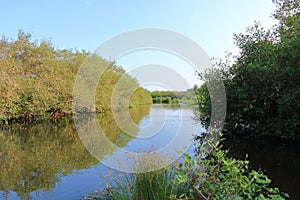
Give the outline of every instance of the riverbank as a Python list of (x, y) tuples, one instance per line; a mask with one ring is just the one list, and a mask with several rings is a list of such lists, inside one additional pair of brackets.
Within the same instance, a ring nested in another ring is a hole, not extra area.
[[(152, 102), (149, 92), (139, 86), (136, 80), (126, 74), (125, 70), (118, 66), (113, 62), (107, 61), (96, 55), (90, 55), (87, 51), (59, 50), (55, 49), (51, 41), (44, 40), (40, 41), (33, 41), (31, 34), (26, 33), (19, 31), (17, 40), (8, 40), (4, 36), (0, 42), (0, 52), (1, 56), (0, 63), (0, 126), (3, 126), (14, 123), (36, 123), (41, 121), (50, 120), (54, 121), (60, 118), (72, 116), (72, 109), (74, 98), (73, 88), (77, 73), (81, 65), (88, 65), (97, 74), (101, 75), (95, 93), (95, 102), (96, 106), (94, 110), (87, 109), (82, 105), (86, 112), (103, 112), (111, 107), (111, 95), (117, 83), (120, 79), (130, 88), (125, 89), (124, 93), (131, 88), (136, 89), (130, 98), (130, 107), (138, 105)], [(85, 78), (86, 82), (90, 82), (90, 77), (88, 74)]]
[[(73, 123), (66, 123), (58, 121), (57, 123), (40, 123), (27, 126), (15, 124), (6, 129), (0, 129), (2, 160), (0, 160), (1, 164), (6, 167), (1, 168), (0, 173), (2, 187), (0, 192), (0, 196), (4, 194), (8, 196), (8, 199), (21, 199), (21, 195), (37, 199), (41, 198), (48, 199), (77, 199), (91, 192), (105, 188), (113, 176), (121, 173), (113, 170), (112, 176), (105, 178), (99, 175), (107, 175), (108, 167), (93, 158), (85, 148), (80, 139), (77, 131)], [(136, 123), (136, 129), (132, 130), (132, 134), (137, 137), (144, 136), (148, 133), (141, 132), (149, 123), (153, 123), (153, 127), (160, 127), (161, 122), (165, 120), (164, 127), (159, 135), (148, 139), (148, 142), (122, 133), (122, 130), (113, 121), (113, 117), (112, 113), (104, 113), (98, 118), (100, 126), (110, 140), (116, 145), (131, 152), (148, 150), (154, 147), (161, 148), (168, 144), (177, 135), (176, 131), (179, 126), (176, 122), (181, 119), (186, 119), (185, 123), (181, 124), (182, 129), (197, 125), (192, 119), (194, 111), (190, 108), (178, 108), (153, 104), (152, 106), (147, 105), (130, 109), (132, 118)], [(299, 155), (300, 152), (288, 145), (282, 146), (273, 143), (253, 141), (249, 139), (239, 141), (226, 139), (222, 144), (224, 149), (229, 149), (228, 155), (240, 160), (244, 160), (246, 152), (248, 155), (249, 164), (253, 169), (262, 171), (272, 180), (270, 187), (278, 187), (281, 191), (289, 193), (292, 199), (298, 199), (293, 196), (299, 194), (297, 186), (298, 181)], [(113, 152), (108, 149), (105, 142), (101, 143), (102, 148), (101, 151), (105, 154), (106, 158), (114, 159)], [(91, 131), (96, 130), (94, 126), (89, 127), (93, 122), (88, 120), (83, 122), (80, 128)], [(27, 185), (25, 188), (20, 184), (15, 184), (16, 182), (21, 183), (25, 181)], [(186, 138), (187, 134), (182, 134)], [(25, 169), (20, 172), (20, 168)], [(30, 179), (27, 178), (35, 175)]]
[[(288, 194), (280, 192), (277, 188), (270, 186), (271, 180), (260, 171), (253, 170), (249, 165), (249, 161), (245, 160), (237, 160), (229, 156), (226, 150), (221, 150), (219, 143), (210, 143), (213, 141), (207, 141), (210, 145), (208, 149), (204, 150), (205, 158), (202, 158), (203, 154), (194, 156), (184, 154), (183, 161), (158, 170), (142, 173), (123, 173), (120, 175), (110, 175), (111, 183), (104, 189), (98, 192), (87, 195), (84, 199), (114, 200), (121, 199), (127, 200), (143, 199), (147, 200), (154, 199), (166, 200), (187, 199), (279, 199), (284, 199), (288, 197)], [(143, 163), (163, 162), (163, 157), (162, 160), (157, 159), (154, 161), (149, 160), (141, 161), (137, 166), (143, 166), (147, 169), (150, 168)]]

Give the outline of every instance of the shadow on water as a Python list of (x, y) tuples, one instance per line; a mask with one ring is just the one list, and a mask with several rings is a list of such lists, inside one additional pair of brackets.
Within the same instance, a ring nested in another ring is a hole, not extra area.
[[(57, 124), (45, 123), (28, 126), (16, 125), (4, 130), (0, 130), (0, 198), (11, 199), (11, 193), (17, 194), (12, 198), (25, 199), (33, 199), (32, 192), (44, 192), (53, 190), (63, 177), (72, 174), (75, 170), (87, 169), (99, 164), (99, 161), (92, 156), (88, 152), (78, 136), (74, 123), (61, 123)], [(131, 137), (123, 133), (114, 122), (112, 114), (108, 112), (98, 118), (99, 123), (104, 130), (108, 138), (114, 143), (120, 147), (124, 147), (131, 139)], [(135, 108), (130, 110), (133, 120), (138, 123), (144, 116), (148, 114), (151, 106), (147, 105)], [(91, 123), (90, 119), (86, 119), (84, 123), (80, 124), (80, 128), (86, 129)], [(105, 143), (103, 145), (104, 156), (113, 153), (114, 149), (105, 149)], [(137, 135), (138, 128), (131, 130)]]
[(272, 180), (271, 185), (279, 188), (281, 191), (286, 192), (290, 195), (290, 199), (300, 199), (300, 194), (299, 190), (300, 186), (300, 176), (299, 172), (300, 166), (300, 141), (292, 142), (285, 142), (281, 140), (266, 138), (249, 138), (227, 137), (223, 143), (224, 149), (229, 149), (229, 154), (235, 158), (244, 159), (247, 154), (250, 161), (250, 165), (256, 170), (260, 169)]

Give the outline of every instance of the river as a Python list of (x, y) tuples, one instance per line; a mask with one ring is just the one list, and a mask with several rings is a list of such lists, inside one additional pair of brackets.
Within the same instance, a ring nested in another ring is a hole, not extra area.
[[(101, 154), (97, 155), (98, 160), (90, 154), (85, 145), (93, 141), (93, 137), (88, 140), (78, 136), (78, 129), (90, 131), (97, 130), (92, 127), (95, 121), (84, 121), (81, 126), (75, 126), (72, 122), (44, 123), (27, 126), (16, 125), (4, 130), (0, 130), (0, 199), (73, 199), (80, 199), (85, 195), (105, 187), (109, 180), (105, 175), (113, 168), (118, 168), (112, 161), (118, 159), (118, 165), (127, 159), (120, 157), (122, 151), (133, 152), (142, 152), (163, 149), (165, 153), (176, 158), (179, 152), (187, 151), (191, 153), (193, 148), (192, 141), (193, 135), (201, 133), (204, 129), (194, 120), (193, 108), (155, 105), (145, 105), (130, 110), (130, 116), (135, 125), (130, 127), (130, 134), (120, 128), (114, 119), (114, 115), (110, 113), (98, 116), (97, 122), (107, 137), (115, 146), (107, 146), (107, 142), (98, 141)], [(284, 144), (268, 140), (258, 141), (247, 139), (227, 138), (223, 145), (230, 149), (230, 154), (238, 158), (244, 158), (247, 153), (252, 165), (256, 169), (260, 168), (273, 180), (272, 184), (289, 193), (292, 199), (300, 199), (298, 188), (300, 187), (298, 169), (300, 169), (299, 144)], [(125, 124), (130, 124), (124, 120)], [(112, 169), (113, 172), (119, 172)]]

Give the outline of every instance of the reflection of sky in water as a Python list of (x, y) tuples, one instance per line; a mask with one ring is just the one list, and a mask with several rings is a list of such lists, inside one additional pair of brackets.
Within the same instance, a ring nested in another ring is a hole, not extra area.
[[(137, 157), (131, 158), (123, 151), (127, 151), (131, 153), (140, 152), (149, 152), (154, 150), (158, 152), (159, 157), (168, 158), (168, 164), (178, 159), (179, 153), (186, 152), (191, 153), (193, 148), (189, 148), (193, 143), (193, 139), (196, 134), (200, 134), (203, 129), (193, 118), (195, 116), (192, 108), (164, 106), (160, 105), (153, 105), (148, 116), (146, 116), (139, 122), (139, 133), (128, 142), (126, 146), (118, 150), (111, 155), (107, 155), (103, 161), (105, 163), (111, 166), (111, 167), (119, 169), (120, 165), (125, 166), (121, 168), (126, 171), (132, 169), (125, 167), (131, 165), (137, 161), (142, 154), (136, 155)], [(145, 155), (147, 159), (147, 155)]]
[[(142, 119), (139, 124), (139, 129), (140, 131), (136, 138), (133, 138), (123, 149), (130, 151), (149, 150), (153, 146), (157, 148), (160, 148), (168, 144), (176, 135), (176, 133), (180, 140), (189, 144), (195, 132), (199, 133), (202, 129), (199, 125), (198, 128), (196, 122), (192, 119), (193, 115), (193, 110), (190, 108), (176, 108), (166, 107), (164, 108), (158, 105), (153, 105), (149, 114)], [(104, 178), (100, 175), (106, 175), (109, 168), (100, 162), (98, 165), (86, 170), (81, 170), (74, 174), (62, 178), (62, 184), (58, 184), (54, 190), (55, 191), (59, 191), (59, 193), (55, 192), (54, 193), (48, 192), (47, 195), (47, 199), (76, 199), (78, 196), (86, 194), (105, 187), (105, 185), (109, 180), (109, 178)], [(118, 156), (118, 152), (113, 153), (115, 154), (105, 156), (105, 159), (116, 159)], [(149, 137), (145, 137), (150, 131), (148, 130), (156, 130), (156, 132)], [(183, 148), (184, 147), (175, 142), (174, 146)], [(114, 175), (121, 173), (112, 169)], [(181, 134), (177, 133), (179, 127), (182, 128)], [(125, 160), (125, 158), (121, 158), (120, 160)], [(180, 120), (183, 125), (180, 125)], [(182, 115), (182, 122), (181, 119), (181, 113)], [(187, 132), (191, 130), (191, 133)], [(138, 138), (143, 137), (145, 138)]]
[[(177, 153), (174, 149), (183, 150), (185, 145), (189, 145), (194, 134), (200, 130), (200, 128), (197, 129), (196, 122), (192, 119), (193, 113), (192, 108), (175, 108), (168, 106), (153, 105), (148, 116), (146, 116), (139, 122), (138, 127), (139, 133), (127, 143), (127, 145), (121, 149), (132, 152), (136, 151), (151, 150), (150, 148), (159, 149), (164, 147), (174, 140), (174, 142), (168, 150), (166, 150), (164, 155), (169, 155)], [(87, 169), (73, 169), (68, 175), (63, 175), (59, 181), (55, 183), (55, 187), (48, 191), (44, 191), (40, 188), (35, 191), (29, 193), (32, 199), (67, 199), (78, 199), (82, 196), (99, 189), (103, 188), (109, 182), (109, 178), (104, 178), (100, 175), (106, 175), (108, 167), (100, 162), (99, 163)], [(110, 155), (105, 156), (104, 160), (112, 160), (125, 161), (124, 154), (120, 154), (120, 151), (116, 151)], [(8, 199), (19, 199), (17, 193), (9, 190), (9, 194)], [(0, 199), (5, 196), (4, 192), (0, 190)], [(120, 140), (127, 135), (121, 135), (118, 136)], [(112, 170), (115, 174), (119, 174), (119, 171)], [(58, 176), (61, 172), (56, 172)], [(42, 186), (44, 183), (41, 183), (41, 188)], [(125, 164), (122, 161), (121, 164)], [(78, 162), (82, 161), (73, 161)]]
[[(232, 155), (239, 155), (240, 159), (244, 159), (246, 153), (249, 154), (253, 167), (261, 168), (266, 170), (276, 185), (284, 191), (291, 192), (293, 199), (297, 199), (299, 184), (297, 172), (299, 168), (299, 143), (292, 145), (288, 145), (272, 141), (251, 139), (237, 139), (226, 139), (224, 145), (230, 149)], [(97, 164), (87, 169), (75, 169), (67, 175), (62, 177), (60, 181), (56, 183), (55, 187), (48, 192), (38, 188), (29, 194), (33, 199), (42, 199), (53, 200), (62, 199), (67, 200), (78, 199), (84, 195), (102, 188), (110, 181), (110, 177), (106, 178), (102, 176), (107, 174), (108, 167), (100, 162)], [(150, 149), (153, 144), (158, 148), (167, 145), (169, 141), (173, 139), (179, 126), (178, 121), (180, 120), (177, 116), (180, 110), (169, 107), (165, 108), (155, 105), (151, 108), (151, 113), (140, 121), (139, 128), (141, 131), (136, 137), (142, 136), (143, 132), (153, 124), (156, 119), (164, 119), (163, 127), (155, 127), (158, 132), (154, 135), (148, 138), (134, 138), (123, 148), (130, 151), (139, 150)], [(188, 131), (195, 132), (196, 122), (192, 119), (193, 113), (192, 109), (188, 108), (182, 108), (182, 115), (183, 119), (181, 124), (183, 134), (178, 135), (179, 141), (184, 140), (188, 141), (190, 135)], [(16, 193), (8, 189), (9, 192), (8, 199), (20, 199)], [(0, 190), (0, 199), (5, 198), (5, 193)], [(117, 156), (118, 151), (115, 154), (106, 156), (107, 159)], [(196, 132), (199, 133), (204, 129), (199, 125)], [(112, 170), (114, 175), (119, 175), (119, 171)], [(192, 152), (193, 149), (192, 145), (188, 152)], [(174, 146), (181, 147), (176, 142)], [(164, 114), (159, 111), (163, 110)], [(31, 177), (34, 182), (35, 178)]]
[(145, 128), (150, 125), (152, 120), (151, 120), (150, 116), (147, 116), (141, 120), (139, 124), (139, 128)]
[(149, 115), (142, 119), (139, 125), (139, 133), (135, 138), (130, 141), (124, 149), (129, 151), (140, 150), (150, 150), (153, 146), (155, 149), (159, 149), (167, 145), (172, 141), (176, 141), (172, 146), (178, 150), (184, 150), (184, 147), (190, 144), (194, 135), (200, 132), (201, 129), (192, 117), (194, 116), (192, 108), (181, 108), (163, 107), (159, 105), (153, 105)]

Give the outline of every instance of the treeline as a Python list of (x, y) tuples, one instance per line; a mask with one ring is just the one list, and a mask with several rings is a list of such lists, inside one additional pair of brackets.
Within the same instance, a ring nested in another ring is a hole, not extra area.
[[(20, 30), (16, 40), (10, 40), (3, 36), (0, 43), (0, 123), (5, 124), (16, 122), (32, 122), (45, 119), (56, 119), (62, 116), (68, 116), (72, 115), (72, 104), (73, 96), (72, 96), (74, 81), (80, 66), (89, 54), (85, 51), (59, 50), (55, 49), (51, 42), (47, 40), (33, 41), (31, 35)], [(96, 106), (97, 112), (102, 112), (110, 109), (111, 101), (109, 94), (111, 94), (118, 80), (125, 75), (125, 70), (118, 66), (113, 62), (109, 62), (99, 57), (97, 59), (101, 60), (101, 64), (107, 68), (103, 74), (97, 87), (96, 98)], [(151, 97), (147, 91), (139, 87), (137, 81), (126, 74), (126, 82), (137, 89), (132, 96), (130, 103), (133, 106), (144, 103), (151, 103)]]
[(197, 103), (197, 99), (194, 90), (195, 87), (196, 89), (196, 86), (192, 87), (194, 88), (188, 89), (185, 91), (157, 91), (159, 90), (153, 91), (152, 90), (151, 95), (153, 102), (154, 103), (175, 104), (183, 103), (184, 104), (196, 105)]
[[(248, 28), (246, 33), (235, 34), (235, 42), (241, 51), (236, 57), (235, 55), (233, 65), (227, 60), (216, 63), (216, 68), (221, 74), (225, 85), (227, 98), (227, 112), (224, 132), (228, 134), (239, 134), (261, 136), (265, 135), (293, 139), (300, 139), (300, 35), (300, 9), (299, 0), (279, 0), (274, 2), (278, 8), (272, 16), (279, 21), (279, 24), (271, 29), (265, 31), (258, 22), (252, 27)], [(206, 127), (209, 125), (211, 108), (209, 94), (206, 83), (197, 90), (201, 107), (201, 120)], [(201, 75), (207, 82), (214, 75), (211, 71)]]

